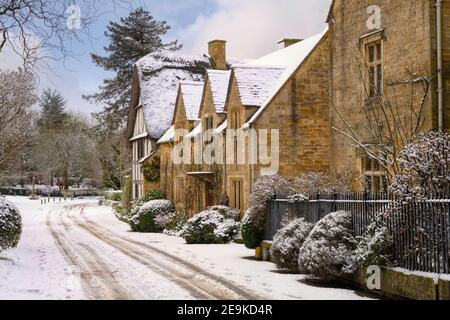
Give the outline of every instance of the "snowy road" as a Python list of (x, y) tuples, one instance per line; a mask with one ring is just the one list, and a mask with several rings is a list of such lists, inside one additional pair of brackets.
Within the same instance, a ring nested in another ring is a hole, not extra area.
[(317, 287), (305, 283), (301, 275), (289, 275), (278, 272), (272, 264), (253, 261), (251, 257), (252, 252), (241, 245), (206, 245), (188, 246), (179, 238), (158, 234), (143, 234), (131, 233), (127, 225), (117, 220), (110, 208), (100, 207), (93, 201), (78, 201), (45, 205), (22, 198), (10, 198), (22, 210), (24, 221), (24, 233), (19, 247), (0, 256), (0, 298), (5, 299), (200, 299), (363, 299), (368, 298), (352, 290)]

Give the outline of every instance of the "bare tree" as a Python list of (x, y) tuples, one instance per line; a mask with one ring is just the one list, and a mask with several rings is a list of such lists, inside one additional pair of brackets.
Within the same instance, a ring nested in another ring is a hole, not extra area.
[(16, 71), (4, 71), (0, 72), (0, 174), (5, 174), (12, 170), (18, 163), (18, 159), (26, 144), (26, 137), (31, 125), (31, 115), (30, 108), (35, 103), (37, 98), (35, 92), (35, 79), (33, 75), (22, 70)]
[[(378, 88), (370, 88), (364, 75), (369, 73), (369, 67), (359, 65), (360, 79), (363, 84), (365, 100), (360, 103), (361, 109), (356, 111), (364, 115), (362, 122), (357, 126), (342, 113), (330, 99), (332, 105), (342, 124), (340, 127), (336, 126), (332, 129), (346, 137), (354, 146), (368, 157), (377, 161), (385, 173), (388, 181), (392, 181), (392, 179), (402, 168), (399, 158), (404, 146), (414, 141), (424, 128), (425, 112), (429, 98), (433, 77), (409, 71), (409, 78), (386, 82), (381, 94), (372, 94)], [(402, 97), (398, 96), (401, 91)]]
[[(79, 41), (82, 34), (88, 35), (90, 40), (89, 25), (105, 12), (99, 8), (108, 4), (113, 10), (118, 6), (130, 5), (133, 1), (121, 0), (106, 1), (96, 0), (0, 0), (0, 52), (8, 47), (23, 59), (24, 67), (28, 69), (36, 66), (37, 61), (41, 61), (46, 58), (57, 59), (75, 55), (70, 46), (71, 40)], [(44, 57), (42, 49), (49, 49), (52, 53), (59, 52), (60, 56)]]

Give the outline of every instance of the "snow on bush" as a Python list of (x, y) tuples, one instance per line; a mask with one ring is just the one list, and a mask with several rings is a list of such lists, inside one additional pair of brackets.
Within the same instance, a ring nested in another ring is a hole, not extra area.
[(271, 256), (279, 269), (287, 269), (291, 271), (298, 271), (299, 250), (310, 233), (314, 226), (314, 225), (305, 221), (303, 217), (294, 221), (281, 230), (275, 235), (271, 251)]
[(387, 227), (386, 222), (382, 214), (378, 214), (376, 219), (370, 224), (364, 236), (358, 238), (359, 242), (358, 246), (355, 252), (357, 265), (360, 267), (367, 267), (372, 265), (385, 266), (389, 266), (393, 264), (393, 238)]
[(216, 211), (208, 210), (200, 213), (188, 220), (180, 234), (185, 239), (188, 244), (222, 244), (230, 242), (239, 230), (240, 224), (234, 220), (225, 218), (224, 216)]
[(264, 226), (258, 225), (258, 217), (260, 214), (257, 209), (251, 206), (246, 212), (242, 221), (241, 230), (242, 237), (244, 243), (247, 248), (252, 249), (259, 247), (264, 239)]
[(22, 230), (22, 221), (20, 213), (17, 207), (10, 202), (0, 198), (0, 252), (11, 248), (15, 248), (18, 244), (21, 236)]
[(309, 201), (309, 196), (306, 195), (301, 193), (296, 193), (296, 194), (289, 196), (288, 195), (288, 200), (292, 203), (296, 203), (305, 202)]
[(148, 202), (141, 206), (137, 206), (132, 212), (132, 216), (129, 220), (129, 223), (133, 231), (144, 232), (160, 232), (164, 230), (163, 220), (165, 216), (175, 211), (173, 204), (167, 200), (154, 200)]
[(176, 236), (180, 236), (181, 231), (188, 220), (189, 219), (188, 215), (184, 212), (172, 212), (167, 215), (162, 217), (162, 224), (164, 227), (164, 233), (168, 235)]
[(249, 208), (245, 214), (242, 223), (242, 228), (241, 230), (244, 243), (247, 248), (253, 249), (259, 246), (264, 239), (264, 232), (267, 207), (268, 202), (278, 196), (285, 196), (293, 194), (292, 183), (289, 179), (276, 175), (264, 176), (258, 179), (253, 186), (252, 191), (249, 197)]
[(337, 280), (343, 276), (351, 274), (355, 271), (355, 258), (354, 251), (356, 248), (357, 242), (352, 233), (352, 223), (351, 214), (347, 212), (342, 211), (334, 213), (331, 213), (318, 222), (311, 232), (301, 248), (299, 254), (298, 266), (300, 273), (308, 274), (324, 280)]
[(400, 200), (407, 200), (417, 198), (426, 198), (427, 193), (438, 193), (450, 195), (450, 134), (435, 132), (422, 134), (412, 143), (407, 145), (402, 152), (399, 161), (402, 168), (400, 172), (395, 176), (391, 185), (391, 189)]
[(215, 211), (221, 214), (226, 218), (228, 219), (232, 219), (236, 221), (240, 221), (240, 211), (236, 209), (230, 208), (226, 206), (221, 205), (217, 205), (209, 208), (207, 209), (214, 211)]
[(351, 175), (347, 175), (346, 173), (331, 175), (321, 172), (305, 172), (298, 177), (294, 179), (292, 188), (298, 193), (308, 194), (320, 192), (321, 193), (328, 193), (339, 192), (337, 193), (350, 192), (351, 190)]

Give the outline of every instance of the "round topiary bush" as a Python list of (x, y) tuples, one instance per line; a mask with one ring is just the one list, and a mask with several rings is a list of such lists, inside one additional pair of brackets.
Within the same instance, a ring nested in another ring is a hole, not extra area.
[(215, 211), (221, 214), (226, 218), (228, 219), (232, 219), (236, 221), (240, 221), (240, 211), (236, 209), (230, 208), (226, 206), (221, 205), (217, 205), (209, 208), (207, 209), (214, 211)]
[(17, 207), (10, 202), (0, 198), (0, 252), (8, 249), (15, 248), (18, 244), (21, 236), (22, 230), (22, 221), (20, 213)]
[(298, 271), (299, 250), (312, 230), (314, 225), (305, 221), (302, 217), (292, 222), (282, 229), (275, 235), (271, 251), (271, 256), (279, 269), (287, 269), (291, 271)]
[(129, 219), (129, 223), (133, 231), (144, 232), (150, 232), (150, 233), (163, 231), (164, 226), (161, 218), (175, 211), (173, 204), (167, 200), (154, 200), (148, 202), (141, 206), (138, 206), (133, 210), (131, 218)]
[(298, 268), (300, 273), (308, 274), (324, 280), (330, 281), (339, 280), (343, 277), (352, 274), (355, 270), (356, 259), (354, 252), (357, 246), (357, 242), (353, 235), (351, 214), (347, 212), (341, 211), (335, 213), (331, 213), (318, 222), (305, 241), (299, 252)]
[(230, 242), (237, 233), (238, 233), (240, 224), (234, 220), (225, 218), (224, 216), (216, 211), (208, 210), (200, 213), (188, 220), (180, 234), (185, 239), (188, 244), (222, 244)]

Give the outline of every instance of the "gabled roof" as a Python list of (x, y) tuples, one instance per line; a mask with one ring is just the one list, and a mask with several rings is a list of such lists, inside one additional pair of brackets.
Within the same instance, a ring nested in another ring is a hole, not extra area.
[(284, 71), (284, 67), (264, 65), (256, 65), (252, 62), (251, 64), (237, 65), (234, 66), (233, 70), (237, 83), (238, 89), (242, 104), (245, 106), (261, 106), (264, 101), (266, 100), (277, 81), (282, 75)]
[(175, 136), (175, 126), (171, 126), (157, 142), (157, 144), (162, 144), (172, 142)]
[(277, 94), (295, 73), (328, 32), (328, 26), (322, 33), (304, 40), (298, 43), (272, 53), (252, 62), (252, 65), (274, 65), (284, 68), (282, 74), (277, 79), (277, 80), (271, 88), (269, 93), (265, 95), (265, 99), (261, 102), (261, 107), (243, 127), (247, 127), (257, 119)]
[(193, 56), (171, 51), (161, 51), (148, 55), (137, 62), (136, 67), (138, 74), (141, 101), (144, 113), (146, 128), (151, 138), (157, 140), (171, 127), (178, 89), (180, 81), (203, 81), (207, 68), (211, 68), (209, 57), (202, 55)]
[(181, 81), (180, 84), (181, 93), (183, 98), (184, 106), (186, 114), (187, 121), (193, 121), (198, 120), (199, 111), (204, 87), (204, 81)]
[(212, 96), (215, 108), (216, 113), (224, 113), (225, 106), (231, 74), (230, 70), (225, 71), (219, 70), (215, 70), (207, 69), (207, 78), (209, 82), (212, 93)]

